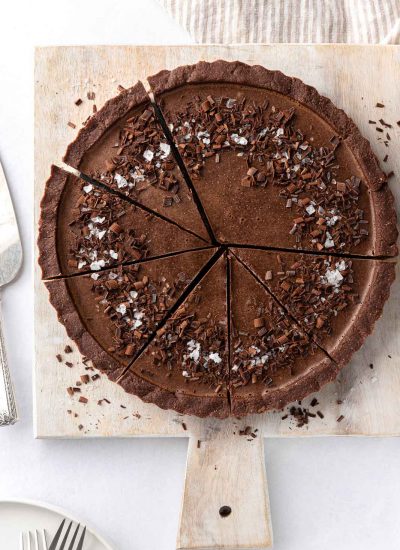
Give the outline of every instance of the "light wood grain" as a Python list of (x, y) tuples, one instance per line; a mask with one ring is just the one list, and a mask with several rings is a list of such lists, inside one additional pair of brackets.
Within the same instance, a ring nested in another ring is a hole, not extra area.
[[(378, 134), (368, 120), (382, 117), (393, 124), (399, 117), (400, 48), (396, 46), (329, 46), (277, 45), (240, 46), (137, 47), (71, 47), (41, 48), (36, 51), (35, 99), (35, 218), (37, 223), (39, 212), (39, 202), (51, 163), (59, 163), (67, 144), (74, 138), (77, 131), (66, 125), (69, 120), (77, 124), (92, 112), (92, 103), (86, 99), (86, 92), (95, 90), (97, 106), (117, 93), (117, 84), (128, 86), (163, 68), (170, 68), (202, 59), (211, 60), (221, 58), (261, 64), (299, 77), (316, 87), (352, 116), (380, 158), (389, 153), (386, 168), (400, 175), (400, 128), (395, 125), (389, 149), (377, 142)], [(211, 429), (232, 432), (238, 428), (238, 421), (204, 421), (194, 418), (183, 418), (175, 413), (161, 410), (124, 393), (119, 387), (102, 378), (84, 389), (90, 401), (85, 406), (66, 395), (66, 387), (74, 383), (84, 371), (78, 352), (73, 354), (72, 361), (78, 365), (71, 369), (58, 366), (55, 355), (62, 351), (68, 339), (47, 299), (47, 295), (35, 263), (36, 399), (36, 433), (38, 437), (74, 437), (160, 435), (186, 436)], [(310, 422), (307, 428), (297, 428), (288, 421), (282, 421), (280, 412), (246, 418), (246, 423), (258, 428), (266, 436), (349, 435), (400, 435), (400, 413), (397, 405), (400, 392), (400, 369), (399, 310), (400, 280), (399, 276), (383, 315), (372, 335), (335, 382), (322, 390), (318, 396), (325, 419)], [(400, 205), (399, 179), (390, 183)], [(112, 402), (98, 407), (97, 400), (106, 397)], [(73, 102), (79, 97), (85, 101), (77, 108)], [(377, 101), (385, 103), (385, 109), (374, 108)], [(341, 413), (345, 416), (341, 424), (336, 421)], [(182, 422), (186, 423), (188, 431), (182, 430)], [(80, 415), (67, 414), (68, 409)], [(374, 370), (367, 368), (370, 363), (374, 364)], [(344, 401), (342, 405), (337, 405), (337, 399)]]
[[(267, 485), (265, 473), (263, 439), (223, 433), (198, 442), (193, 436), (189, 441), (186, 477), (183, 497), (180, 527), (178, 535), (177, 546), (178, 550), (235, 549), (264, 549), (272, 547), (272, 532)], [(219, 511), (222, 506), (229, 506), (232, 511), (228, 517), (221, 517)]]

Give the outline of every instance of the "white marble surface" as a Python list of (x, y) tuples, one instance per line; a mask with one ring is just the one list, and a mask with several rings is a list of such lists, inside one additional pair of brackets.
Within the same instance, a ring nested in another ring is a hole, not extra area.
[[(31, 380), (32, 354), (32, 279), (31, 275), (33, 230), (32, 211), (33, 149), (33, 45), (76, 44), (167, 44), (188, 43), (191, 39), (172, 22), (155, 1), (130, 0), (115, 2), (96, 0), (18, 1), (2, 3), (0, 42), (0, 155), (9, 180), (24, 242), (25, 260), (23, 270), (17, 281), (2, 293), (6, 336), (21, 418), (17, 426), (0, 430), (0, 499), (15, 497), (43, 500), (66, 508), (92, 523), (120, 550), (170, 550), (174, 549), (185, 463), (186, 443), (184, 439), (61, 441), (37, 441), (33, 440)], [(266, 455), (276, 550), (320, 549), (329, 550), (398, 550), (400, 537), (400, 439), (319, 438), (266, 441)], [(8, 548), (0, 533), (0, 549)]]

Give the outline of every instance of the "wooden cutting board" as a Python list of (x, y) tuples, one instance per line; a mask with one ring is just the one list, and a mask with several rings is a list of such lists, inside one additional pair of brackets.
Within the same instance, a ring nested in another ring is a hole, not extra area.
[[(319, 408), (325, 417), (313, 419), (306, 427), (299, 428), (291, 419), (282, 420), (282, 413), (273, 412), (240, 420), (205, 420), (184, 416), (143, 403), (103, 377), (83, 387), (82, 392), (90, 401), (85, 405), (78, 402), (78, 397), (71, 398), (66, 391), (86, 370), (74, 343), (69, 341), (64, 328), (57, 320), (35, 261), (35, 435), (40, 438), (67, 438), (157, 436), (189, 437), (188, 459), (182, 511), (177, 547), (181, 549), (214, 549), (267, 548), (273, 545), (264, 464), (263, 439), (272, 436), (297, 437), (323, 435), (400, 435), (400, 362), (399, 315), (400, 276), (392, 288), (391, 297), (373, 333), (336, 381), (318, 393)], [(395, 172), (391, 187), (400, 205), (400, 126), (395, 124), (400, 118), (400, 46), (294, 45), (236, 45), (232, 46), (152, 46), (94, 47), (90, 46), (38, 48), (36, 52), (35, 87), (35, 226), (37, 231), (40, 198), (52, 163), (62, 165), (61, 158), (69, 142), (73, 140), (83, 120), (92, 113), (93, 102), (99, 107), (117, 92), (118, 84), (127, 87), (164, 68), (171, 68), (203, 59), (211, 61), (220, 58), (262, 65), (301, 78), (329, 97), (354, 119), (380, 159), (389, 154), (384, 170)], [(392, 124), (389, 148), (377, 139), (382, 136), (368, 120), (381, 118)], [(75, 365), (70, 369), (57, 363), (56, 354)], [(219, 510), (224, 504), (233, 510), (228, 517), (221, 518)], [(247, 425), (257, 437), (238, 435)], [(74, 351), (68, 355), (63, 350), (68, 343)], [(87, 99), (88, 91), (96, 94), (94, 102)], [(79, 97), (84, 101), (79, 107), (73, 104)], [(384, 103), (385, 108), (376, 108), (376, 102)], [(69, 121), (77, 125), (76, 130), (67, 125)], [(311, 397), (302, 404), (310, 404)]]

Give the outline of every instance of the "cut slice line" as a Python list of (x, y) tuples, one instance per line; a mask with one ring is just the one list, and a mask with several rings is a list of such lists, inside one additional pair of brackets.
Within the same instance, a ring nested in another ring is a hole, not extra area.
[(96, 179), (84, 173), (79, 171), (79, 177), (83, 180), (93, 185), (117, 196), (122, 200), (131, 204), (163, 220), (196, 237), (200, 239), (205, 243), (209, 244), (205, 239), (194, 232), (182, 226), (173, 220), (153, 210), (118, 191), (108, 186)]
[(237, 260), (263, 287), (268, 293), (280, 306), (284, 310), (286, 314), (294, 323), (300, 327), (315, 344), (333, 363), (338, 364), (327, 351), (327, 350), (322, 347), (300, 322), (296, 319), (292, 315), (278, 297), (269, 289), (258, 275), (236, 254), (230, 249), (230, 252)]
[(194, 185), (193, 184), (182, 158), (178, 151), (172, 135), (167, 123), (166, 122), (161, 109), (154, 99), (152, 101), (155, 113), (164, 132), (165, 136), (171, 147), (171, 150), (186, 183), (192, 193), (194, 201), (211, 240), (214, 244), (218, 243), (209, 220)]
[(91, 270), (84, 270), (64, 275), (59, 275), (42, 279), (44, 282), (49, 281), (62, 279), (61, 280), (77, 277), (81, 275), (90, 275), (94, 273), (101, 273), (114, 270), (120, 267), (127, 267), (138, 264), (149, 263), (153, 261), (176, 256), (191, 252), (200, 252), (206, 250), (212, 249), (217, 247), (209, 245), (204, 247), (187, 249), (169, 253), (157, 255), (150, 258), (146, 258), (117, 263), (112, 266), (103, 267), (95, 271)]
[(399, 256), (377, 256), (359, 255), (348, 253), (315, 251), (305, 250), (297, 248), (291, 248), (267, 246), (257, 246), (257, 245), (229, 243), (225, 245), (228, 248), (249, 249), (271, 251), (292, 253), (294, 254), (327, 257), (347, 258), (349, 259), (377, 261), (387, 261), (391, 263), (397, 263)]

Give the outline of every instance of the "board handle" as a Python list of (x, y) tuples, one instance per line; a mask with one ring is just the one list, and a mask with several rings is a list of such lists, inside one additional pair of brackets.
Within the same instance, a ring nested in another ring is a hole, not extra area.
[(253, 439), (248, 437), (235, 435), (199, 441), (192, 436), (189, 441), (186, 473), (179, 530), (177, 541), (177, 550), (237, 550), (247, 548), (266, 549), (272, 547), (272, 530), (265, 468), (263, 438), (259, 437)]

